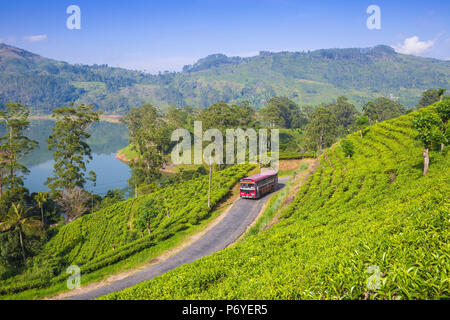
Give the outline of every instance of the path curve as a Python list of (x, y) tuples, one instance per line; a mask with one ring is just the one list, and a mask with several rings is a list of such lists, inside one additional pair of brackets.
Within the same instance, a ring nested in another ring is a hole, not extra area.
[[(258, 200), (242, 199), (237, 200), (230, 209), (227, 215), (214, 227), (198, 240), (188, 247), (158, 264), (151, 266), (128, 277), (95, 289), (65, 298), (67, 300), (89, 300), (130, 287), (136, 284), (156, 277), (184, 264), (189, 263), (223, 249), (234, 243), (246, 230), (255, 220), (266, 202), (270, 198), (270, 194)], [(279, 179), (278, 190), (284, 187), (289, 178), (283, 177)]]

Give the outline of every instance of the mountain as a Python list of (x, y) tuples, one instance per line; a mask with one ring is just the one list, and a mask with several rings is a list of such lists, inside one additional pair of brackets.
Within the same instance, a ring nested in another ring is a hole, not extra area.
[(249, 58), (231, 57), (221, 54), (211, 55), (183, 68), (182, 72), (153, 75), (142, 72), (110, 67), (106, 65), (75, 65), (50, 59), (4, 44), (0, 44), (0, 105), (10, 101), (19, 101), (29, 106), (34, 113), (49, 113), (52, 109), (74, 101), (78, 103), (91, 103), (108, 113), (125, 113), (129, 107), (148, 102), (163, 108), (170, 104), (179, 106), (188, 105), (206, 107), (219, 101), (234, 103), (247, 100), (259, 108), (272, 96), (277, 95), (289, 97), (300, 105), (328, 102), (343, 94), (359, 106), (369, 100), (379, 96), (385, 96), (397, 99), (404, 105), (415, 106), (423, 90), (429, 88), (445, 88), (450, 90), (450, 62), (395, 53), (391, 47), (381, 45), (371, 48), (325, 49), (308, 52), (260, 52), (257, 56)]

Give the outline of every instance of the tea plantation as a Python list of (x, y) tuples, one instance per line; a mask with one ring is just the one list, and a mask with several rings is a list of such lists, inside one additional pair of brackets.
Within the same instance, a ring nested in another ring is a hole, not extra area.
[[(46, 245), (42, 254), (34, 259), (34, 266), (25, 273), (0, 283), (0, 295), (8, 295), (35, 288), (43, 288), (50, 285), (66, 281), (68, 275), (63, 267), (73, 265), (79, 266), (83, 275), (107, 267), (136, 254), (147, 248), (160, 245), (178, 233), (198, 224), (210, 216), (211, 210), (208, 206), (208, 175), (163, 188), (150, 194), (116, 204), (90, 215), (86, 215), (75, 221), (60, 227)], [(213, 173), (212, 186), (211, 207), (213, 207), (230, 192), (231, 188), (255, 166), (248, 164), (242, 164)], [(143, 214), (148, 217), (145, 224), (141, 223)]]
[[(282, 212), (283, 219), (268, 230), (247, 237), (236, 245), (190, 264), (182, 266), (154, 279), (106, 296), (101, 299), (427, 299), (450, 298), (450, 203), (450, 161), (447, 150), (441, 153), (438, 149), (432, 151), (429, 175), (422, 177), (423, 164), (422, 145), (414, 139), (417, 133), (411, 126), (415, 112), (396, 119), (376, 124), (366, 129), (362, 139), (357, 132), (346, 137), (354, 146), (354, 157), (346, 158), (340, 144), (336, 144), (320, 157), (320, 165), (317, 170), (300, 189), (293, 203)], [(76, 257), (85, 257), (80, 253)]]

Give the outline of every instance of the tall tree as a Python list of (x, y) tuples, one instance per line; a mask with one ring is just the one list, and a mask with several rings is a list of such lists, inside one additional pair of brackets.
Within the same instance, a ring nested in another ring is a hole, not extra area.
[(444, 94), (446, 90), (445, 88), (442, 88), (438, 90), (439, 101), (442, 102), (443, 100)]
[(18, 162), (25, 156), (37, 145), (37, 142), (32, 140), (25, 136), (25, 132), (29, 127), (29, 120), (28, 122), (29, 111), (24, 105), (17, 103), (8, 103), (5, 108), (0, 110), (0, 123), (6, 130), (5, 136), (0, 137), (0, 198), (3, 193), (3, 186), (11, 188), (21, 186), (23, 186), (23, 180), (21, 175), (28, 173), (28, 169), (23, 165)]
[(442, 135), (441, 126), (442, 128), (442, 122), (438, 115), (432, 112), (426, 112), (417, 114), (413, 120), (413, 125), (418, 132), (416, 139), (421, 141), (424, 147), (423, 151), (424, 165), (423, 176), (427, 175), (430, 161), (429, 154), (430, 149), (434, 143), (440, 143), (440, 139)]
[(444, 145), (449, 143), (450, 130), (449, 126), (450, 114), (450, 100), (444, 100), (446, 101), (441, 101), (435, 104), (437, 114), (439, 115), (443, 124), (443, 135), (442, 139), (443, 141), (441, 145), (441, 151), (445, 150), (444, 149)]
[(253, 106), (252, 107), (248, 101), (245, 101), (238, 105), (232, 105), (231, 107), (232, 111), (237, 117), (237, 123), (238, 121), (237, 127), (242, 128), (255, 128), (256, 126), (256, 122), (255, 115), (256, 111)]
[(329, 108), (323, 107), (318, 107), (314, 112), (311, 119), (306, 128), (306, 136), (310, 141), (311, 147), (320, 149), (321, 151), (325, 146), (329, 146), (335, 140), (337, 127), (335, 118), (333, 114)]
[(360, 132), (360, 135), (362, 139), (363, 137), (363, 132), (365, 128), (369, 125), (369, 117), (365, 115), (362, 115), (356, 119), (355, 124), (357, 128)]
[[(422, 94), (421, 98), (418, 103), (417, 108), (420, 108), (425, 107), (431, 105), (440, 100), (440, 94), (439, 90), (435, 89), (426, 89)], [(442, 94), (444, 93), (443, 91)]]
[(122, 119), (127, 126), (129, 139), (133, 149), (138, 153), (138, 158), (131, 162), (132, 172), (132, 177), (129, 184), (151, 183), (160, 177), (160, 169), (164, 162), (164, 153), (168, 152), (172, 143), (170, 140), (170, 129), (159, 110), (150, 104), (146, 103), (139, 107), (135, 108), (131, 108), (127, 115)]
[(76, 107), (72, 104), (68, 107), (63, 107), (53, 110), (52, 116), (56, 121), (51, 134), (48, 139), (48, 149), (53, 151), (54, 165), (54, 176), (48, 178), (46, 183), (55, 195), (58, 197), (63, 189), (72, 189), (78, 186), (83, 188), (88, 179), (95, 182), (96, 178), (94, 171), (89, 172), (89, 177), (86, 179), (86, 162), (92, 160), (91, 149), (86, 141), (90, 136), (86, 129), (93, 123), (99, 121), (100, 111), (94, 111), (94, 106), (82, 104)]
[(0, 224), (0, 229), (2, 232), (11, 231), (17, 230), (19, 237), (21, 249), (24, 265), (26, 264), (26, 256), (24, 244), (24, 232), (28, 231), (39, 226), (39, 221), (37, 220), (29, 214), (32, 208), (25, 209), (21, 203), (13, 203), (7, 215), (1, 217)]
[(178, 108), (172, 105), (167, 108), (165, 116), (166, 120), (168, 124), (171, 128), (172, 129), (184, 128), (190, 124), (191, 120), (191, 108)]
[(238, 127), (239, 123), (238, 116), (239, 116), (231, 106), (223, 102), (219, 102), (210, 106), (211, 107), (206, 108), (198, 115), (197, 120), (201, 121), (203, 130), (207, 130), (212, 128), (220, 130), (221, 132), (225, 132), (226, 129)]
[(43, 227), (45, 225), (44, 216), (44, 204), (47, 202), (48, 198), (48, 194), (44, 192), (38, 192), (34, 197), (34, 199), (38, 205), (39, 208), (41, 212), (41, 221)]
[(405, 107), (398, 102), (384, 97), (379, 97), (374, 102), (370, 101), (366, 103), (363, 107), (364, 115), (368, 116), (370, 121), (374, 122), (383, 121), (395, 118), (404, 114), (406, 111)]
[(354, 155), (355, 151), (354, 150), (354, 146), (352, 142), (346, 139), (343, 139), (341, 142), (341, 146), (346, 157), (350, 158)]
[(347, 130), (350, 126), (354, 124), (357, 115), (357, 111), (354, 105), (349, 102), (345, 95), (337, 98), (337, 102), (330, 104), (330, 108), (336, 119), (338, 127), (340, 127), (341, 133), (345, 134)]
[(294, 102), (287, 98), (283, 97), (278, 97), (274, 96), (267, 103), (266, 107), (261, 110), (264, 119), (269, 125), (273, 127), (292, 128), (296, 128), (301, 126), (305, 124), (305, 118), (301, 112), (299, 107)]

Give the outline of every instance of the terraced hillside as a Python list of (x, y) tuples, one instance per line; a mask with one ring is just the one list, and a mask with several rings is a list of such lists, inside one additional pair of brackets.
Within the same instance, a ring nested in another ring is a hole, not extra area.
[(411, 299), (422, 298), (429, 299), (450, 297), (450, 207), (449, 203), (450, 185), (450, 160), (447, 152), (431, 151), (430, 173), (422, 178), (423, 161), (421, 145), (414, 138), (416, 133), (412, 126), (414, 113), (369, 127), (362, 139), (357, 132), (347, 137), (355, 146), (355, 155), (348, 159), (339, 144), (334, 145), (320, 159), (321, 164), (317, 170), (301, 188), (294, 201), (283, 213), (283, 219), (268, 230), (249, 237), (234, 246), (126, 290), (102, 298), (109, 299)]
[[(148, 195), (116, 204), (93, 214), (85, 216), (58, 229), (56, 234), (47, 243), (43, 253), (34, 260), (34, 268), (26, 273), (7, 280), (0, 284), (0, 295), (12, 294), (29, 289), (46, 287), (66, 280), (68, 276), (64, 268), (71, 265), (80, 266), (82, 275), (86, 276), (90, 273), (112, 265), (136, 254), (142, 254), (143, 250), (152, 249), (156, 250), (160, 247), (167, 249), (165, 241), (183, 232), (188, 233), (190, 229), (208, 218), (211, 214), (211, 210), (208, 206), (208, 175), (164, 188)], [(213, 207), (230, 192), (231, 188), (255, 166), (246, 164), (231, 167), (213, 174), (211, 203)], [(148, 216), (143, 220), (144, 215)]]

